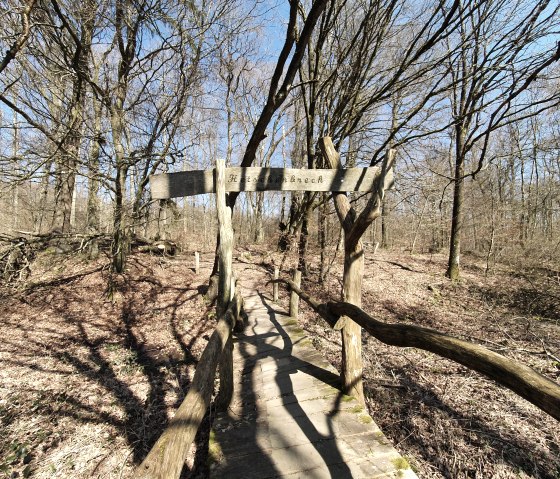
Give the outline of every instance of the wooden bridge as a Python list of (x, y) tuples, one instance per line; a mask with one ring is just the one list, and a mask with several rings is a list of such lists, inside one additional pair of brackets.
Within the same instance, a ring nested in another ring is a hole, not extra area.
[[(416, 478), (406, 460), (400, 456), (356, 399), (341, 393), (339, 375), (313, 346), (312, 341), (298, 325), (294, 296), (301, 297), (332, 327), (337, 327), (341, 317), (348, 315), (369, 333), (385, 343), (422, 348), (469, 366), (517, 392), (554, 417), (560, 420), (560, 386), (527, 367), (477, 345), (448, 336), (433, 330), (410, 325), (382, 323), (350, 304), (338, 302), (320, 304), (300, 289), (295, 281), (283, 279), (293, 292), (290, 302), (291, 315), (281, 310), (271, 297), (263, 292), (264, 281), (257, 277), (254, 284), (242, 289), (238, 284), (228, 309), (221, 316), (196, 369), (188, 394), (169, 425), (135, 473), (136, 478), (178, 479), (194, 437), (211, 402), (218, 365), (220, 370), (219, 392), (214, 404), (224, 408), (215, 419), (209, 446), (212, 463), (210, 477), (217, 478), (400, 478)], [(244, 329), (232, 341), (232, 328), (244, 322)]]
[[(228, 338), (241, 302), (245, 313), (243, 331), (235, 335), (231, 353), (233, 394), (225, 402), (230, 405), (217, 415), (214, 421), (209, 446), (211, 464), (210, 477), (227, 479), (303, 478), (417, 478), (408, 463), (395, 449), (356, 399), (342, 394), (339, 374), (315, 348), (295, 317), (280, 308), (273, 298), (252, 284), (244, 288), (236, 287), (237, 296), (224, 316), (229, 324), (223, 329), (220, 320), (199, 363), (189, 393), (170, 424), (136, 472), (135, 478), (179, 478), (186, 455), (208, 405), (218, 362), (220, 369), (225, 369)], [(223, 392), (230, 380), (222, 372), (220, 392), (215, 400), (218, 405)]]
[(291, 478), (416, 478), (406, 462), (393, 447), (357, 400), (341, 393), (338, 373), (313, 346), (310, 339), (298, 325), (297, 321), (272, 302), (272, 298), (254, 290), (245, 293), (244, 306), (249, 318), (244, 333), (238, 336), (234, 349), (234, 396), (230, 407), (215, 419), (210, 447), (212, 457), (211, 478), (251, 478), (258, 479), (282, 477)]

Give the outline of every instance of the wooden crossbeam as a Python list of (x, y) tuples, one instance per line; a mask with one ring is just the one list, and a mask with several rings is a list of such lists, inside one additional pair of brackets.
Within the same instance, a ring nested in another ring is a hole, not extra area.
[[(271, 190), (276, 191), (316, 191), (320, 192), (371, 191), (377, 178), (380, 174), (380, 168), (376, 167), (341, 169), (292, 169), (288, 168), (232, 167), (225, 170), (225, 186), (226, 192), (243, 192)], [(210, 193), (215, 193), (214, 170), (194, 170), (175, 173), (152, 175), (150, 179), (152, 199), (164, 199)]]

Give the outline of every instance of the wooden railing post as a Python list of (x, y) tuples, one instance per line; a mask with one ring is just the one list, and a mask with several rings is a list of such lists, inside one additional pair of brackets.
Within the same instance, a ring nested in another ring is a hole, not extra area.
[(199, 252), (195, 252), (194, 254), (195, 268), (195, 274), (198, 275), (200, 270), (200, 256)]
[[(225, 160), (216, 160), (215, 180), (216, 202), (220, 236), (219, 253), (219, 273), (217, 307), (217, 314), (218, 318), (225, 314), (233, 294), (232, 281), (233, 233), (232, 222), (232, 210), (227, 204), (227, 200), (225, 188)], [(230, 335), (224, 347), (219, 366), (220, 388), (217, 400), (218, 408), (224, 410), (229, 406), (233, 393), (233, 341)]]
[[(279, 292), (278, 288), (279, 286), (277, 282), (273, 282), (273, 300), (274, 302), (278, 302), (279, 296)], [(279, 278), (279, 268), (275, 266), (274, 271), (274, 280), (278, 280)]]
[[(299, 297), (297, 293), (292, 290), (290, 296), (289, 315), (294, 318), (298, 319), (299, 307)], [(299, 288), (301, 285), (301, 271), (295, 269), (293, 275), (293, 283)]]

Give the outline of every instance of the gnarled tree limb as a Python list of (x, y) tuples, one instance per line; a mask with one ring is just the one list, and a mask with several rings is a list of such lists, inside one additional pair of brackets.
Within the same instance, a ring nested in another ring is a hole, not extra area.
[(484, 375), (506, 387), (560, 421), (560, 385), (542, 375), (525, 365), (476, 344), (427, 328), (404, 324), (388, 324), (373, 318), (357, 306), (343, 302), (330, 302), (322, 304), (296, 287), (291, 281), (281, 279), (295, 292), (332, 326), (336, 323), (336, 318), (343, 316), (349, 317), (377, 339), (386, 344), (401, 347), (413, 347), (431, 352), (461, 364)]

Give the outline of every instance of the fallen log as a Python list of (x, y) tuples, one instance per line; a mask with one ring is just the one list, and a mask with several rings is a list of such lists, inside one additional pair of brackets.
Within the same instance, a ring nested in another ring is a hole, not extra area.
[(158, 242), (151, 245), (146, 245), (138, 246), (138, 251), (142, 253), (149, 253), (161, 255), (166, 256), (174, 256), (176, 252), (176, 244), (169, 242)]
[(139, 252), (156, 254), (166, 256), (174, 256), (177, 250), (177, 246), (174, 242), (167, 240), (156, 240), (149, 242), (144, 240), (143, 242), (137, 241), (132, 242), (131, 246), (136, 247)]
[(349, 317), (377, 339), (386, 344), (401, 347), (413, 347), (431, 352), (461, 364), (484, 375), (506, 387), (560, 421), (560, 385), (535, 371), (531, 368), (512, 359), (501, 355), (479, 345), (427, 328), (404, 324), (389, 324), (375, 319), (355, 305), (343, 302), (334, 302), (320, 303), (305, 293), (291, 281), (286, 279), (274, 280), (284, 282), (297, 294), (333, 328), (337, 323), (337, 318), (344, 316)]

